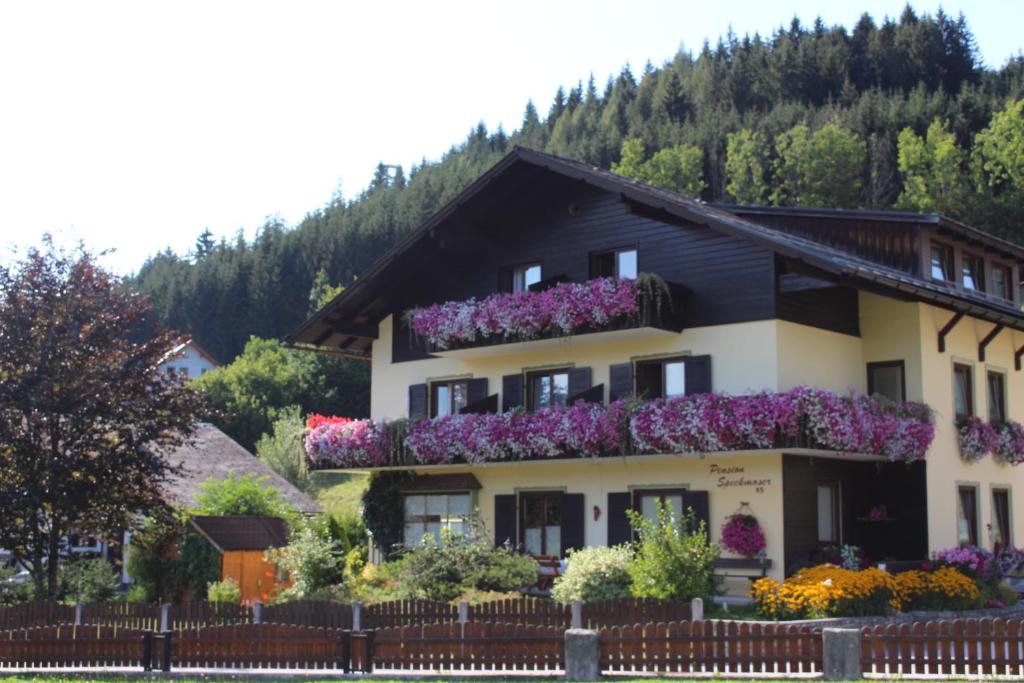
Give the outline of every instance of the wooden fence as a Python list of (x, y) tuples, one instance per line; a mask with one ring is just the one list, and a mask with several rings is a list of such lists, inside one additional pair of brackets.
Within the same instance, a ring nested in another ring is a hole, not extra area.
[(563, 628), (521, 624), (483, 623), (472, 622), (464, 624), (446, 623), (378, 629), (372, 635), (372, 669), (429, 672), (465, 671), (480, 672), (556, 672), (564, 669), (564, 632)]
[(353, 610), (352, 605), (318, 600), (300, 600), (284, 603), (267, 605), (262, 608), (261, 621), (265, 623), (285, 624), (325, 628), (348, 629), (352, 628)]
[(885, 677), (901, 675), (991, 676), (1024, 676), (1024, 623), (1018, 620), (996, 619), (935, 621), (921, 623), (865, 627), (861, 631), (861, 655), (862, 671), (867, 675)]
[(564, 629), (569, 628), (571, 621), (571, 607), (556, 602), (529, 597), (524, 597), (517, 599), (498, 600), (470, 606), (468, 612), (468, 621), (484, 623), (512, 623), (556, 627)]
[(170, 610), (170, 624), (173, 629), (194, 629), (206, 626), (251, 623), (252, 619), (252, 612), (250, 608), (239, 604), (210, 602), (186, 602), (180, 605), (173, 605)]
[(75, 623), (75, 607), (49, 601), (38, 601), (4, 607), (0, 607), (0, 631), (46, 626), (52, 626)]
[(142, 631), (111, 626), (93, 625), (80, 626), (64, 625), (11, 630), (0, 632), (0, 669), (32, 669), (62, 667), (144, 667), (144, 640)]
[(605, 627), (599, 631), (600, 667), (602, 671), (619, 674), (637, 673), (740, 674), (806, 675), (822, 671), (822, 650), (821, 631), (803, 626), (714, 621), (684, 622)]
[(453, 622), (457, 621), (459, 616), (457, 607), (449, 603), (426, 600), (399, 600), (372, 604), (364, 608), (362, 628), (367, 629), (390, 628), (420, 624), (427, 624)]
[(231, 624), (178, 632), (173, 634), (171, 648), (171, 668), (250, 669), (258, 668), (281, 669), (317, 669), (348, 670), (348, 656), (347, 633), (341, 630), (282, 624)]
[(83, 605), (81, 609), (81, 624), (88, 624), (116, 626), (141, 630), (159, 630), (161, 626), (161, 606), (141, 603), (110, 602)]
[(691, 603), (668, 599), (636, 598), (621, 598), (585, 603), (582, 607), (582, 627), (597, 629), (604, 627), (621, 626), (662, 622), (666, 623), (688, 621), (692, 618)]

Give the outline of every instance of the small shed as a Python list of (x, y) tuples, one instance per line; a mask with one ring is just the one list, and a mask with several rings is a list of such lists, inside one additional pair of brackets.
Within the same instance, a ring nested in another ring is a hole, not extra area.
[(288, 542), (288, 531), (285, 522), (281, 518), (264, 516), (193, 516), (189, 522), (221, 555), (221, 580), (231, 578), (238, 582), (243, 602), (261, 601), (268, 602), (279, 588), (285, 587), (285, 582), (278, 581), (277, 568), (263, 558), (267, 550), (286, 546)]

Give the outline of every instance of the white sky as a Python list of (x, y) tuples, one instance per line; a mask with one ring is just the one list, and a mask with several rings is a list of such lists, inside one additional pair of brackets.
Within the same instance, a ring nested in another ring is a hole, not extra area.
[[(897, 16), (904, 0), (865, 0), (827, 4), (810, 0), (722, 2), (635, 0), (628, 1), (408, 2), (134, 2), (5, 2), (0, 5), (0, 246), (36, 244), (46, 230), (66, 241), (81, 239), (94, 250), (117, 248), (105, 263), (120, 272), (134, 272), (148, 256), (166, 246), (185, 253), (204, 226), (229, 237), (242, 227), (249, 237), (267, 216), (278, 215), (291, 225), (327, 201), (340, 182), (346, 198), (365, 187), (378, 160), (407, 167), (423, 158), (435, 159), (479, 122), (517, 128), (528, 97), (545, 113), (556, 88), (595, 75), (600, 86), (628, 62), (638, 74), (647, 59), (659, 65), (683, 45), (694, 50), (728, 30), (767, 33), (796, 14), (808, 25), (819, 12), (827, 22), (852, 26), (861, 11)], [(944, 3), (951, 15), (964, 8), (986, 62), (998, 66), (1020, 51), (1024, 2)], [(934, 12), (938, 2), (916, 2), (916, 10)]]

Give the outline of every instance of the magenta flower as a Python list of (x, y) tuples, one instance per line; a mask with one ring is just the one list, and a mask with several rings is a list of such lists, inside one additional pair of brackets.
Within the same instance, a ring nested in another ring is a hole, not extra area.
[(721, 530), (721, 544), (726, 549), (747, 558), (753, 558), (766, 548), (766, 540), (762, 529), (754, 515), (735, 514), (728, 517)]
[(989, 423), (977, 417), (969, 417), (958, 423), (960, 452), (963, 459), (968, 462), (975, 462), (979, 460), (986, 454), (996, 450), (999, 440), (999, 435), (994, 427)]
[(997, 438), (993, 454), (996, 460), (1005, 464), (1017, 465), (1024, 461), (1024, 426), (1014, 421), (1007, 421), (995, 426)]

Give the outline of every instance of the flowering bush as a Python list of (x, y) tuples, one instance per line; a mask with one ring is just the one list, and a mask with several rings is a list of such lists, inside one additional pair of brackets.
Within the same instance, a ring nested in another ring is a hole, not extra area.
[(966, 545), (939, 550), (935, 552), (935, 560), (942, 564), (951, 566), (972, 577), (987, 580), (992, 577), (993, 568), (993, 554), (987, 550), (976, 546)]
[(830, 616), (860, 616), (885, 614), (891, 609), (897, 609), (899, 605), (896, 595), (896, 583), (891, 575), (876, 568), (855, 571), (827, 564), (802, 569), (782, 583), (770, 578), (760, 579), (753, 584), (752, 595), (758, 612), (763, 616), (776, 619), (820, 618)]
[(311, 414), (306, 421), (306, 426), (307, 430), (311, 430), (322, 425), (329, 424), (344, 424), (352, 422), (353, 418), (334, 416), (326, 416), (319, 414)]
[(895, 592), (899, 607), (902, 611), (921, 610), (964, 610), (977, 606), (980, 590), (973, 580), (952, 566), (945, 566), (931, 572), (916, 570), (901, 572), (895, 576)]
[(577, 600), (585, 602), (626, 597), (630, 596), (630, 582), (629, 565), (633, 555), (632, 548), (626, 544), (611, 547), (594, 546), (572, 551), (568, 559), (568, 566), (564, 574), (555, 579), (551, 592), (551, 599), (561, 603), (571, 603)]
[(1017, 465), (1024, 461), (1024, 425), (1013, 421), (1005, 421), (994, 427), (997, 433), (993, 455), (997, 461), (1007, 464)]
[(603, 277), (580, 283), (560, 283), (547, 290), (492, 294), (482, 300), (451, 301), (408, 311), (406, 316), (412, 330), (438, 349), (446, 349), (458, 344), (496, 336), (526, 340), (548, 333), (565, 335), (584, 329), (599, 328), (622, 319), (635, 318), (640, 314), (637, 280)]
[(974, 462), (979, 460), (987, 453), (995, 450), (999, 439), (996, 429), (989, 423), (977, 417), (971, 417), (960, 421), (958, 424), (960, 452), (963, 459), (968, 462)]
[(1014, 573), (1024, 565), (1024, 551), (1015, 548), (1009, 545), (1001, 545), (997, 544), (993, 554), (993, 576), (996, 580), (1000, 580), (1009, 574)]
[(888, 519), (888, 510), (886, 504), (878, 504), (870, 508), (867, 515), (868, 520), (873, 521), (883, 521)]
[(765, 549), (766, 543), (764, 533), (754, 515), (735, 514), (728, 517), (721, 530), (721, 543), (723, 548), (748, 558), (753, 558)]
[(824, 547), (819, 554), (820, 561), (825, 564), (830, 564), (852, 570), (857, 570), (867, 568), (870, 564), (867, 556), (863, 549), (857, 546), (847, 544), (842, 545), (833, 545)]
[(354, 420), (346, 418), (327, 418), (313, 421), (321, 416), (314, 416), (309, 419), (316, 425), (307, 431), (304, 440), (306, 453), (314, 464), (328, 464), (339, 467), (368, 467), (386, 465), (388, 458), (388, 435), (384, 424), (367, 419)]

